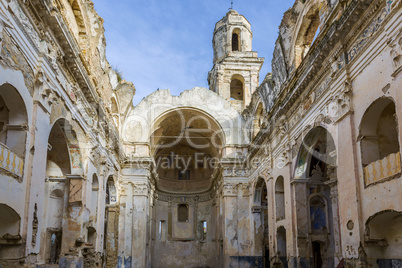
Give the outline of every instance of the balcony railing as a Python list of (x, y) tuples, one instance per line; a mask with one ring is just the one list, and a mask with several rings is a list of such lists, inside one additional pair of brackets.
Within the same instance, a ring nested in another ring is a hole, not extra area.
[(6, 171), (6, 173), (11, 173), (12, 177), (22, 178), (23, 174), (24, 166), (24, 160), (19, 157), (6, 146), (4, 144), (0, 143), (0, 169), (2, 169)]
[(389, 155), (384, 158), (371, 163), (364, 168), (365, 182), (366, 186), (378, 182), (385, 180), (394, 176), (401, 172), (400, 153), (401, 152), (397, 152)]

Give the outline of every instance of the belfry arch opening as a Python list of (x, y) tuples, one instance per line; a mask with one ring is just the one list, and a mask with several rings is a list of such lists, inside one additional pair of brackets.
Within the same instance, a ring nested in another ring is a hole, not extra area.
[(243, 101), (244, 99), (244, 78), (240, 75), (234, 75), (231, 80), (230, 85), (230, 99), (232, 100), (236, 100)]
[(240, 51), (241, 44), (240, 35), (240, 29), (237, 28), (233, 30), (232, 35), (232, 41), (231, 39), (232, 47), (232, 51)]

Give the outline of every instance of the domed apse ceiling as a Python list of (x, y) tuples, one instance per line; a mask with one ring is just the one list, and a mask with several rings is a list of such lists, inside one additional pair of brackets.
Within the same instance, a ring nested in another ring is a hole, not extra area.
[(170, 193), (199, 193), (208, 191), (212, 187), (216, 174), (215, 170), (218, 164), (221, 153), (223, 137), (223, 133), (217, 123), (208, 115), (196, 110), (186, 108), (171, 111), (162, 116), (155, 124), (151, 137), (151, 149), (156, 162), (156, 168), (159, 178), (156, 184), (158, 190)]

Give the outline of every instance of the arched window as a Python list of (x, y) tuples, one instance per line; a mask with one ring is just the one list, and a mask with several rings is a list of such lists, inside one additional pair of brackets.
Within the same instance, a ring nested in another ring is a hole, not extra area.
[(230, 99), (233, 100), (243, 100), (244, 96), (244, 88), (243, 77), (239, 76), (234, 76), (231, 81), (230, 86)]
[(63, 217), (64, 203), (64, 194), (63, 190), (59, 189), (54, 189), (49, 195), (47, 212), (48, 210), (48, 218), (47, 227), (50, 228), (61, 230), (62, 226)]
[(98, 205), (98, 200), (99, 184), (98, 179), (96, 174), (93, 174), (92, 183), (92, 187), (91, 206), (91, 216), (93, 216), (95, 220), (96, 220)]
[(115, 205), (117, 202), (117, 198), (115, 185), (113, 179), (110, 177), (107, 182), (106, 191), (106, 204), (109, 205)]
[(4, 84), (0, 86), (0, 142), (5, 145), (13, 152), (18, 156), (22, 158), (24, 157), (26, 145), (26, 136), (28, 121), (25, 105), (23, 100), (18, 92), (14, 87), (9, 84)]
[(254, 116), (253, 123), (253, 138), (257, 135), (262, 126), (263, 116), (263, 107), (261, 102), (258, 106)]
[(287, 251), (286, 234), (286, 229), (282, 226), (280, 226), (277, 230), (277, 252), (279, 253), (279, 257), (286, 257), (287, 255)]
[(285, 201), (284, 184), (284, 180), (282, 176), (279, 176), (276, 182), (275, 187), (275, 195), (276, 215), (276, 219), (277, 221), (281, 220), (285, 218)]
[(241, 51), (241, 33), (239, 28), (237, 28), (232, 31), (232, 51)]
[(300, 27), (296, 40), (295, 45), (295, 64), (296, 68), (298, 67), (305, 57), (313, 43), (316, 39), (320, 31), (319, 27), (321, 23), (320, 16), (322, 13), (326, 11), (326, 5), (323, 0), (318, 2), (320, 2), (310, 7), (307, 13), (303, 16), (303, 20)]
[(9, 111), (2, 97), (0, 95), (0, 142), (4, 144), (6, 144), (7, 138), (7, 126), (9, 122)]
[(188, 207), (188, 205), (184, 204), (180, 204), (178, 207), (178, 221), (181, 222), (187, 222), (189, 218)]
[(48, 148), (46, 170), (46, 176), (56, 178), (64, 178), (67, 174), (71, 174), (71, 165), (70, 156), (66, 139), (63, 130), (60, 125), (57, 121), (53, 126), (49, 135), (48, 144)]
[(111, 99), (111, 110), (112, 116), (116, 126), (119, 127), (120, 122), (120, 118), (118, 106), (116, 99), (113, 96)]
[(0, 237), (4, 237), (8, 233), (11, 239), (12, 236), (16, 236), (20, 235), (20, 221), (21, 219), (17, 212), (6, 204), (0, 204)]
[(232, 36), (232, 51), (239, 51), (239, 37), (237, 33), (233, 33)]
[(362, 164), (364, 169), (365, 175), (366, 185), (370, 184), (394, 175), (400, 172), (400, 159), (398, 133), (398, 127), (396, 115), (396, 110), (394, 102), (388, 98), (382, 98), (375, 101), (366, 111), (361, 121), (359, 137), (361, 149)]

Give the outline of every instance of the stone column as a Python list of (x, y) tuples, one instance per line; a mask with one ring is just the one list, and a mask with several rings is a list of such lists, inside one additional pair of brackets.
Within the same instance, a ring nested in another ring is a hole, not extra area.
[(307, 214), (309, 210), (308, 207), (308, 198), (307, 194), (306, 185), (309, 181), (306, 179), (296, 179), (291, 182), (293, 192), (294, 200), (293, 199), (294, 204), (293, 205), (295, 209), (295, 217), (296, 233), (295, 235), (296, 239), (295, 243), (296, 245), (296, 249), (297, 259), (299, 263), (296, 265), (303, 267), (309, 264), (309, 249), (310, 249), (308, 237), (309, 227), (309, 223), (308, 221), (309, 215)]
[(149, 199), (148, 197), (150, 188), (148, 183), (145, 181), (141, 182), (133, 182), (133, 215), (132, 238), (132, 268), (137, 267), (139, 268), (148, 267), (147, 262), (149, 262), (147, 257), (148, 255), (148, 241), (149, 235), (148, 231), (149, 207)]
[(238, 185), (233, 183), (224, 183), (222, 190), (222, 215), (223, 235), (223, 267), (239, 267), (238, 259), (239, 255), (238, 240), (238, 229), (237, 220), (238, 216), (237, 214), (238, 210), (237, 203), (237, 191)]
[(330, 180), (324, 183), (329, 187), (330, 187), (330, 196), (332, 212), (332, 216), (333, 232), (333, 237), (334, 241), (333, 242), (334, 248), (335, 266), (339, 265), (338, 264), (338, 261), (342, 259), (341, 242), (339, 226), (339, 217), (338, 194), (338, 189), (336, 177), (336, 170), (330, 170), (329, 174)]
[(143, 158), (140, 157), (131, 159), (125, 163), (121, 171), (121, 184), (126, 185), (125, 214), (124, 221), (125, 221), (124, 232), (124, 236), (120, 237), (124, 244), (124, 267), (136, 267), (141, 268), (150, 266), (149, 252), (151, 248), (149, 244), (150, 238), (150, 210), (154, 186), (154, 182), (151, 170), (153, 168), (152, 159), (147, 157)]
[(119, 253), (118, 262), (120, 266), (118, 267), (131, 268), (132, 259), (131, 255), (132, 251), (132, 237), (133, 205), (133, 184), (125, 182), (121, 184), (120, 203), (119, 231), (119, 245), (118, 243)]
[(356, 136), (353, 129), (354, 125), (353, 118), (353, 114), (349, 113), (340, 121), (336, 123), (343, 140), (338, 142), (338, 146), (337, 150), (338, 156), (337, 174), (339, 199), (339, 216), (340, 230), (342, 239), (341, 243), (342, 257), (347, 260), (356, 259), (358, 258), (358, 251), (361, 240), (363, 237), (364, 228), (360, 213), (361, 213), (361, 210), (359, 202), (359, 187), (358, 180), (360, 179), (358, 175), (358, 165), (356, 149)]

